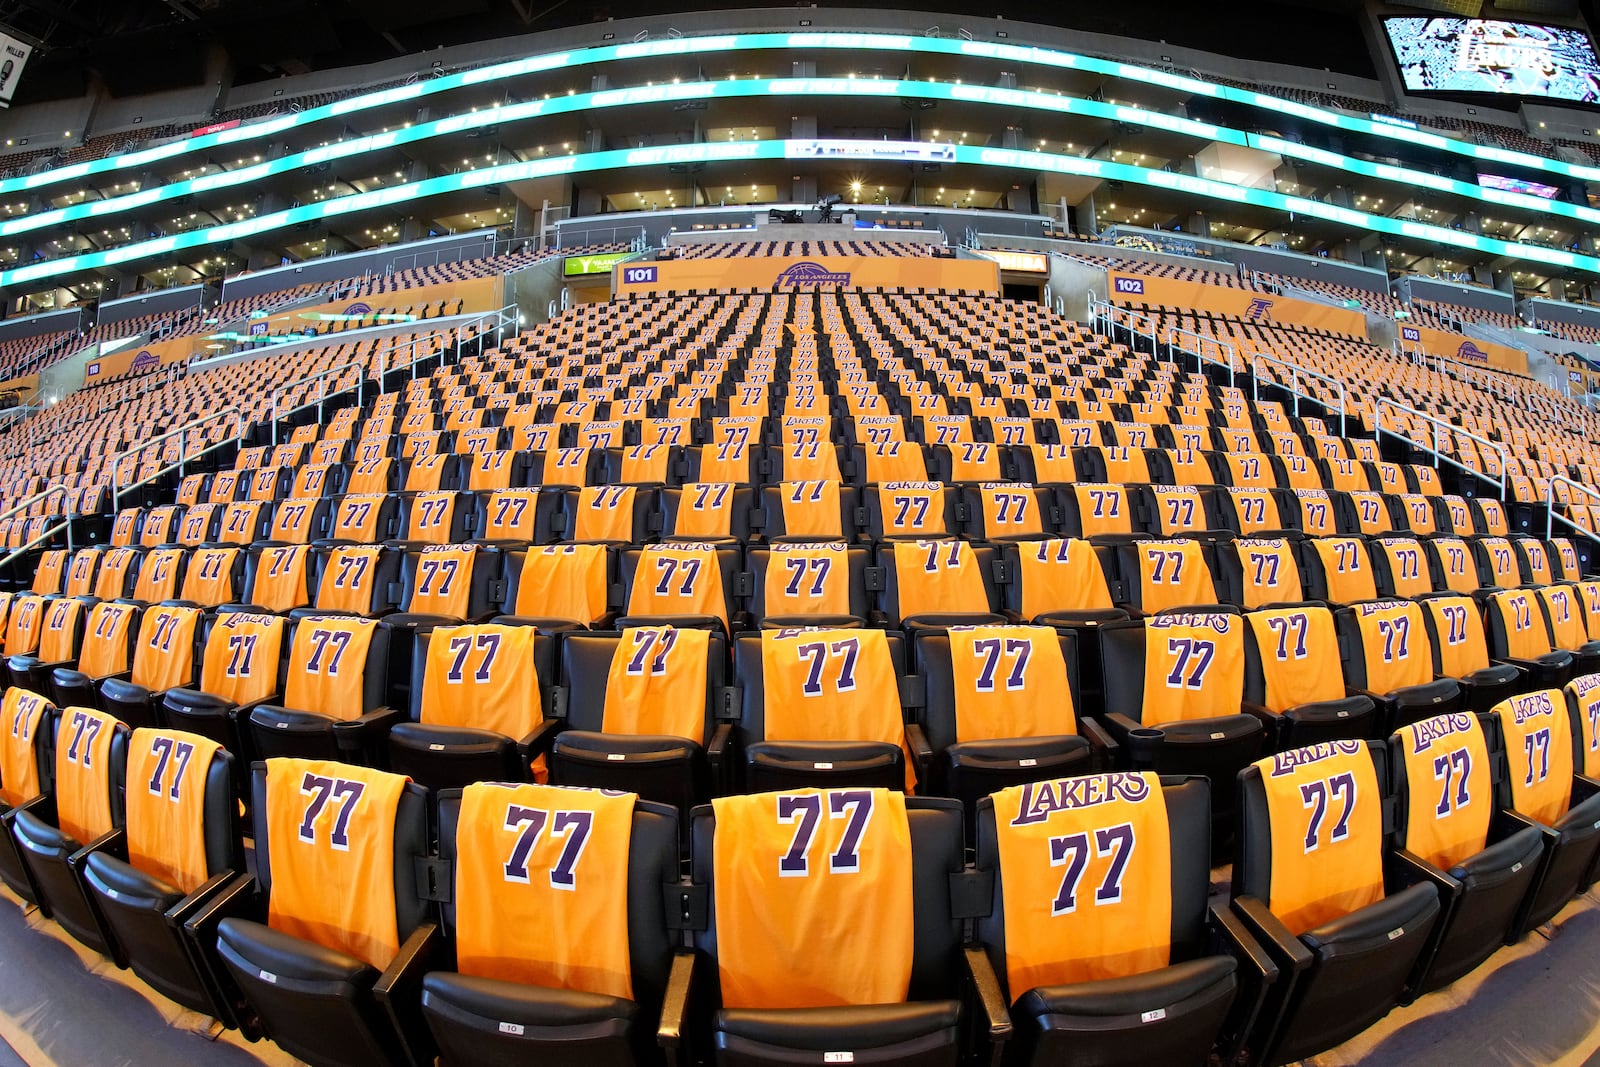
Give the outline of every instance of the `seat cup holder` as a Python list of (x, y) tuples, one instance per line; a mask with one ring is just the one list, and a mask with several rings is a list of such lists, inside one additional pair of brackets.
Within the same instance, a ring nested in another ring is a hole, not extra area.
[(1164, 739), (1164, 731), (1152, 728), (1135, 728), (1129, 732), (1127, 741), (1131, 762), (1134, 767), (1147, 769), (1155, 765), (1157, 753)]

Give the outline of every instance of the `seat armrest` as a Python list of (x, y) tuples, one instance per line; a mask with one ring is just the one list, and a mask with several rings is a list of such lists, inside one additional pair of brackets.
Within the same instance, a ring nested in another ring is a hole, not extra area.
[(1242, 713), (1247, 714), (1259, 720), (1267, 732), (1269, 745), (1275, 745), (1282, 734), (1283, 726), (1283, 717), (1278, 713), (1274, 712), (1262, 705), (1242, 700), (1240, 709)]
[(657, 1045), (664, 1050), (669, 1065), (676, 1065), (681, 1046), (696, 962), (696, 953), (691, 950), (679, 949), (674, 956), (664, 996), (657, 1036)]
[(374, 992), (381, 999), (396, 996), (406, 982), (417, 982), (435, 963), (433, 955), (443, 943), (442, 935), (436, 923), (426, 922), (418, 926), (402, 946), (397, 955), (376, 981), (373, 987)]
[(1455, 898), (1461, 891), (1461, 882), (1449, 874), (1434, 867), (1407, 849), (1395, 849), (1385, 855), (1385, 890), (1392, 893), (1420, 883), (1429, 882), (1435, 885), (1442, 903)]
[(223, 918), (234, 917), (257, 919), (262, 915), (263, 908), (254, 877), (248, 874), (239, 874), (211, 899), (184, 924), (185, 931), (193, 938), (200, 939), (208, 926), (212, 931)]
[(407, 714), (402, 709), (379, 708), (368, 712), (355, 719), (335, 722), (332, 727), (332, 732), (340, 750), (345, 752), (358, 751), (381, 740), (395, 724), (408, 720)]
[(733, 729), (731, 723), (724, 722), (716, 724), (710, 741), (706, 748), (707, 758), (710, 769), (714, 795), (722, 795), (726, 789), (731, 773), (732, 762), (730, 756), (733, 745)]
[(1581, 774), (1574, 774), (1570, 806), (1575, 807), (1600, 793), (1600, 781)]
[(453, 616), (441, 614), (397, 611), (381, 617), (380, 624), (388, 629), (405, 631), (414, 633), (425, 627), (431, 628), (460, 625), (462, 620)]
[(1088, 740), (1093, 751), (1092, 757), (1095, 769), (1102, 772), (1111, 770), (1117, 767), (1122, 755), (1122, 746), (1098, 720), (1089, 716), (1081, 716), (1078, 721), (1079, 733)]
[(1208, 908), (1210, 919), (1209, 927), (1213, 952), (1231, 956), (1237, 964), (1238, 993), (1219, 1036), (1222, 1063), (1235, 1063), (1245, 1041), (1253, 1031), (1270, 988), (1278, 982), (1281, 971), (1264, 945), (1249, 933), (1245, 925), (1227, 906), (1212, 905)]
[(112, 829), (71, 854), (67, 859), (68, 867), (76, 874), (81, 875), (82, 868), (91, 854), (97, 852), (108, 852), (121, 858), (126, 858), (127, 843), (125, 829)]
[(243, 723), (248, 723), (251, 714), (255, 709), (265, 706), (282, 706), (282, 694), (275, 692), (262, 700), (240, 705), (234, 705), (228, 709), (227, 714), (232, 719), (236, 726)]
[(1524, 827), (1536, 827), (1546, 840), (1547, 848), (1559, 838), (1559, 833), (1551, 828), (1509, 808), (1501, 808), (1496, 810), (1491, 823), (1491, 832), (1497, 832), (1508, 835)]
[(962, 950), (968, 973), (972, 981), (978, 1006), (983, 1010), (983, 1018), (987, 1023), (987, 1034), (991, 1047), (990, 1062), (996, 1065), (1000, 1064), (1004, 1043), (1013, 1035), (1014, 1027), (998, 979), (985, 949), (980, 944), (965, 944)]
[(565, 723), (563, 719), (545, 718), (534, 730), (517, 742), (519, 763), (525, 767), (530, 766), (537, 757), (548, 753), (552, 746), (555, 735), (560, 732)]
[(919, 723), (910, 723), (905, 728), (906, 741), (915, 765), (917, 781), (927, 782), (931, 774), (933, 751)]
[(1241, 919), (1226, 906), (1212, 904), (1208, 907), (1212, 945), (1214, 951), (1232, 956), (1244, 967), (1249, 967), (1264, 982), (1269, 984), (1278, 978), (1279, 969), (1261, 942), (1251, 934)]
[(443, 937), (436, 923), (426, 922), (417, 927), (373, 986), (373, 995), (385, 1011), (413, 1067), (432, 1067), (436, 1054), (432, 1037), (421, 1010), (421, 985), (424, 974), (435, 968)]
[(27, 811), (44, 821), (50, 823), (55, 823), (55, 811), (53, 794), (43, 793), (1, 813), (0, 824), (9, 828), (14, 821), (17, 814), (23, 811)]
[(173, 905), (165, 914), (166, 920), (175, 928), (182, 927), (198, 908), (202, 907), (210, 897), (228, 885), (239, 876), (239, 871), (225, 870), (209, 878), (186, 897)]
[(1259, 898), (1247, 894), (1234, 897), (1231, 903), (1232, 911), (1242, 922), (1246, 930), (1274, 957), (1281, 971), (1287, 970), (1292, 979), (1312, 964), (1314, 957), (1310, 950), (1284, 926)]

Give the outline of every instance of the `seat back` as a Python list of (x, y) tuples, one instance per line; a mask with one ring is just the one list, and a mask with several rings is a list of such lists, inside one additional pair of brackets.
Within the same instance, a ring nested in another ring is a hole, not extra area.
[(138, 576), (131, 594), (132, 599), (147, 604), (172, 599), (176, 596), (179, 583), (184, 573), (187, 556), (186, 550), (175, 548), (151, 549), (146, 553), (138, 571)]
[(1060, 538), (1002, 546), (1006, 580), (1003, 586), (1005, 608), (1031, 620), (1052, 612), (1114, 611), (1112, 595), (1100, 557), (1088, 541), (1074, 538)]
[(1482, 615), (1472, 597), (1456, 594), (1442, 594), (1421, 599), (1434, 656), (1434, 674), (1443, 677), (1463, 679), (1490, 666), (1489, 648)]
[(1337, 612), (1336, 619), (1345, 648), (1344, 669), (1349, 686), (1384, 695), (1409, 687), (1423, 685), (1433, 680), (1435, 655), (1422, 604), (1408, 600), (1373, 600), (1348, 606)]
[(866, 486), (862, 491), (865, 532), (875, 541), (903, 538), (930, 539), (954, 534), (958, 527), (958, 494), (955, 489), (936, 482), (894, 482)]
[(7, 807), (15, 807), (51, 790), (54, 773), (54, 746), (56, 710), (47, 698), (12, 685), (6, 689), (0, 709), (0, 798)]
[(152, 692), (162, 692), (177, 686), (187, 686), (194, 682), (197, 642), (203, 614), (200, 608), (184, 605), (158, 605), (147, 610), (141, 619), (134, 648), (130, 679), (132, 683)]
[(1450, 712), (1406, 725), (1387, 740), (1397, 806), (1395, 843), (1444, 872), (1483, 850), (1488, 841), (1499, 775), (1498, 743), (1492, 749), (1481, 717), (1468, 712)]
[(268, 921), (273, 929), (358, 958), (379, 969), (387, 965), (403, 942), (429, 916), (430, 906), (421, 896), (417, 860), (429, 854), (425, 790), (397, 775), (325, 761), (274, 758), (254, 765), (251, 779), (256, 879), (269, 902)]
[(93, 709), (74, 707), (63, 709), (56, 719), (54, 790), (58, 829), (80, 844), (87, 844), (123, 824), (129, 728), (111, 716)]
[(1532, 589), (1495, 590), (1483, 599), (1483, 609), (1490, 652), (1493, 657), (1532, 661), (1553, 651), (1548, 623), (1539, 600)]
[[(1204, 955), (1208, 948), (1207, 906), (1210, 887), (1210, 787), (1203, 777), (1159, 779), (1152, 771), (1089, 776), (1011, 787), (979, 802), (976, 817), (976, 867), (994, 878), (989, 913), (977, 920), (976, 933), (1006, 985), (1008, 1003), (1015, 1003), (1033, 988), (1128, 978)], [(1047, 911), (1036, 904), (1041, 894), (1052, 903)]]
[(105, 550), (100, 567), (92, 588), (93, 595), (101, 600), (117, 599), (128, 595), (136, 578), (141, 558), (139, 552), (132, 548), (124, 547), (115, 547)]
[(999, 605), (998, 592), (993, 579), (994, 547), (959, 540), (917, 541), (888, 542), (879, 547), (877, 559), (884, 572), (880, 604), (891, 625), (922, 615), (974, 614), (985, 615), (994, 613)]
[(91, 607), (84, 629), (84, 637), (78, 658), (77, 669), (90, 678), (98, 680), (129, 670), (139, 629), (140, 609), (133, 604), (102, 602)]
[(1579, 773), (1591, 778), (1600, 777), (1600, 674), (1578, 676), (1568, 683), (1564, 690), (1568, 702), (1572, 723), (1572, 735), (1574, 739), (1574, 764)]
[(38, 657), (44, 663), (60, 663), (77, 661), (86, 631), (85, 621), (95, 603), (93, 598), (85, 596), (66, 596), (48, 602), (44, 613), (42, 629), (38, 644)]
[(1503, 536), (1491, 537), (1481, 537), (1471, 542), (1480, 564), (1480, 572), (1485, 586), (1501, 589), (1514, 588), (1523, 584), (1523, 578), (1511, 541)]
[(1544, 689), (1518, 695), (1501, 702), (1492, 710), (1504, 740), (1508, 773), (1499, 798), (1502, 805), (1547, 826), (1554, 826), (1567, 814), (1573, 799), (1574, 743), (1568, 704), (1561, 689)]
[(399, 584), (402, 591), (401, 609), (406, 612), (437, 615), (464, 620), (484, 618), (492, 614), (504, 597), (501, 579), (502, 553), (490, 547), (467, 544), (463, 545), (436, 545), (404, 553), (400, 563)]
[(880, 630), (840, 630), (804, 629), (742, 634), (733, 640), (734, 684), (739, 705), (738, 734), (745, 745), (768, 740), (846, 741), (871, 740), (903, 744), (903, 723), (897, 679), (905, 673), (906, 653), (902, 635)]
[(1424, 547), (1432, 558), (1433, 570), (1438, 577), (1441, 589), (1470, 595), (1480, 587), (1478, 567), (1469, 544), (1461, 537), (1434, 537)]
[(1355, 537), (1310, 538), (1306, 543), (1309, 547), (1303, 556), (1306, 565), (1307, 593), (1310, 598), (1342, 604), (1377, 598), (1377, 589), (1373, 567), (1365, 542)]
[(375, 615), (392, 607), (399, 573), (400, 555), (395, 550), (377, 545), (337, 545), (329, 548), (317, 550), (319, 576), (314, 605), (318, 611), (343, 612), (365, 616)]
[(761, 487), (761, 499), (764, 535), (770, 540), (786, 539), (797, 541), (834, 541), (855, 538), (858, 504), (857, 489), (832, 481), (790, 481)]
[(1010, 540), (1043, 538), (1056, 532), (1055, 499), (1051, 490), (1020, 482), (986, 482), (974, 487), (969, 487), (963, 492), (966, 535), (978, 541), (1002, 542)]
[(27, 594), (15, 598), (7, 621), (4, 653), (9, 657), (32, 655), (38, 650), (43, 628), (44, 617), (50, 603), (43, 595)]
[(914, 647), (917, 670), (924, 680), (924, 708), (920, 719), (930, 746), (938, 753), (958, 743), (972, 740), (1077, 735), (1077, 709), (1081, 707), (1076, 634), (1038, 626), (978, 626), (926, 632), (916, 635)]
[(735, 580), (741, 554), (738, 546), (684, 542), (649, 546), (623, 552), (621, 558), (622, 581), (626, 594), (625, 615), (642, 618), (655, 617), (708, 616), (717, 618), (726, 630), (736, 609)]
[(1269, 604), (1301, 601), (1305, 597), (1294, 542), (1281, 537), (1236, 539), (1219, 546), (1218, 557), (1221, 583), (1225, 588), (1227, 602), (1249, 610)]
[[(952, 917), (949, 876), (962, 869), (962, 812), (958, 801), (907, 796), (881, 790), (814, 790), (722, 798), (692, 813), (692, 880), (709, 888), (711, 922), (695, 936), (696, 947), (718, 966), (724, 1008), (782, 1009), (835, 1004), (893, 1003), (953, 995), (961, 924)], [(818, 952), (815, 931), (845, 913), (875, 935), (835, 945), (828, 953)]]
[(1387, 784), (1383, 761), (1371, 742), (1341, 740), (1290, 750), (1256, 761), (1241, 772), (1239, 782), (1239, 822), (1232, 884), (1235, 897), (1247, 894), (1261, 900), (1294, 936), (1348, 915), (1384, 897), (1383, 855), (1387, 846), (1383, 810)]
[[(534, 785), (477, 784), (440, 794), (438, 813), (440, 859), (452, 865), (454, 891), (443, 907), (444, 926), (456, 944), (459, 974), (631, 999), (647, 1014), (660, 1008), (677, 938), (667, 927), (661, 887), (678, 881), (678, 812), (636, 797)], [(539, 926), (548, 936), (520, 939), (509, 950), (503, 935), (509, 924)], [(646, 1017), (640, 1027), (653, 1036), (654, 1023)]]
[(175, 886), (184, 893), (192, 893), (214, 875), (244, 868), (234, 788), (233, 756), (214, 741), (192, 733), (139, 728), (130, 737), (127, 774), (134, 787), (126, 792), (128, 863), (144, 874)]
[(282, 653), (288, 624), (284, 617), (239, 611), (219, 614), (206, 634), (202, 660), (201, 691), (236, 705), (244, 705), (264, 700), (283, 691), (286, 661)]
[(285, 706), (293, 710), (311, 712), (342, 720), (354, 719), (386, 702), (389, 631), (375, 620), (354, 617), (317, 615), (305, 618), (296, 626), (289, 655), (284, 692)]
[(423, 724), (488, 730), (519, 741), (539, 726), (549, 705), (548, 690), (554, 679), (555, 639), (534, 627), (497, 624), (434, 627), (418, 632), (410, 683), (412, 717)]
[(556, 493), (562, 503), (559, 516), (553, 518), (554, 531), (559, 540), (629, 544), (639, 544), (649, 539), (653, 517), (657, 508), (657, 493), (656, 489), (630, 485), (601, 485), (557, 490), (545, 490), (546, 494)]
[(1345, 695), (1344, 681), (1339, 668), (1339, 644), (1333, 615), (1324, 604), (1304, 602), (1260, 609), (1244, 615), (1248, 637), (1245, 643), (1245, 699), (1280, 715), (1302, 705), (1342, 699)]
[(569, 544), (514, 550), (505, 554), (505, 610), (517, 616), (566, 619), (587, 627), (599, 623), (612, 605), (617, 562), (615, 550), (603, 545), (581, 545)]
[(1564, 585), (1543, 585), (1533, 590), (1549, 630), (1552, 647), (1559, 650), (1577, 651), (1583, 648), (1590, 640), (1583, 617), (1579, 590), (1574, 586)]
[(1384, 596), (1410, 598), (1434, 591), (1435, 585), (1428, 555), (1419, 541), (1414, 538), (1400, 537), (1382, 537), (1374, 540), (1370, 546), (1372, 560), (1375, 566), (1379, 588)]
[(1205, 606), (1220, 603), (1211, 558), (1214, 550), (1211, 545), (1192, 539), (1144, 540), (1117, 545), (1116, 553), (1125, 602), (1131, 609), (1151, 614), (1175, 608)]
[(727, 482), (700, 481), (665, 489), (661, 493), (661, 536), (667, 539), (712, 540), (730, 539), (744, 541), (749, 539), (751, 531), (751, 515), (757, 504), (756, 490), (751, 486)]
[(807, 618), (848, 616), (865, 620), (870, 609), (867, 586), (868, 548), (839, 542), (781, 543), (750, 547), (746, 555), (751, 577), (750, 590), (751, 614), (759, 621), (775, 617), (791, 624)]
[(303, 545), (275, 545), (253, 549), (246, 570), (247, 601), (252, 605), (272, 613), (286, 613), (292, 609), (309, 606), (315, 587), (311, 572), (311, 548)]
[(726, 640), (721, 633), (665, 627), (636, 627), (617, 633), (570, 633), (561, 638), (559, 680), (567, 695), (567, 724), (570, 729), (625, 735), (660, 735), (686, 738), (703, 746), (711, 736), (722, 689), (725, 684)]
[(1192, 720), (1239, 714), (1244, 693), (1245, 663), (1244, 620), (1230, 608), (1211, 612), (1173, 612), (1138, 621), (1111, 623), (1101, 630), (1102, 672), (1106, 710), (1146, 727)]

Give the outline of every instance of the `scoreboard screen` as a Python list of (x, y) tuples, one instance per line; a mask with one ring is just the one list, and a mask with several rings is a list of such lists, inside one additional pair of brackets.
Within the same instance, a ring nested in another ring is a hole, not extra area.
[(1407, 92), (1484, 93), (1542, 97), (1588, 103), (1600, 103), (1600, 61), (1587, 34), (1580, 29), (1516, 22), (1448, 17), (1391, 17), (1383, 20)]

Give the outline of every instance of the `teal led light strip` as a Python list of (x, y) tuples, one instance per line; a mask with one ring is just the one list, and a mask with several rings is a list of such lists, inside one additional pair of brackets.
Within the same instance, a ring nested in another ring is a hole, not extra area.
[(1600, 258), (1503, 240), (1326, 204), (1315, 200), (1121, 163), (1048, 153), (912, 142), (857, 140), (768, 140), (604, 151), (488, 167), (357, 194), (99, 252), (71, 256), (0, 272), (0, 287), (192, 248), (227, 242), (297, 224), (491, 184), (532, 179), (554, 175), (684, 163), (769, 159), (821, 159), (841, 162), (906, 161), (953, 163), (1080, 175), (1173, 190), (1200, 197), (1308, 215), (1360, 229), (1455, 246), (1564, 268), (1600, 274)]
[(1600, 211), (1588, 207), (1480, 187), (1474, 184), (1402, 167), (1368, 162), (1266, 135), (1251, 134), (1229, 128), (1127, 106), (1027, 90), (1012, 90), (939, 82), (835, 78), (785, 79), (687, 83), (600, 91), (486, 109), (335, 143), (254, 165), (127, 194), (0, 221), (0, 239), (82, 219), (108, 219), (120, 213), (199, 193), (238, 187), (305, 168), (486, 126), (594, 109), (678, 101), (744, 97), (839, 96), (915, 97), (1073, 114), (1167, 130), (1210, 141), (1246, 146), (1388, 181), (1414, 185), (1487, 203), (1516, 207), (1600, 226)]
[(0, 181), (0, 194), (30, 190), (76, 178), (149, 164), (223, 146), (247, 143), (318, 122), (474, 85), (488, 84), (529, 74), (639, 58), (749, 50), (810, 48), (892, 51), (980, 58), (1088, 71), (1240, 103), (1350, 131), (1405, 142), (1478, 159), (1534, 169), (1583, 181), (1600, 181), (1600, 168), (1470, 143), (1442, 135), (1343, 114), (1263, 94), (1126, 63), (1046, 48), (905, 35), (814, 32), (790, 34), (772, 33), (690, 37), (585, 48), (538, 55), (370, 93), (299, 112), (149, 148)]

